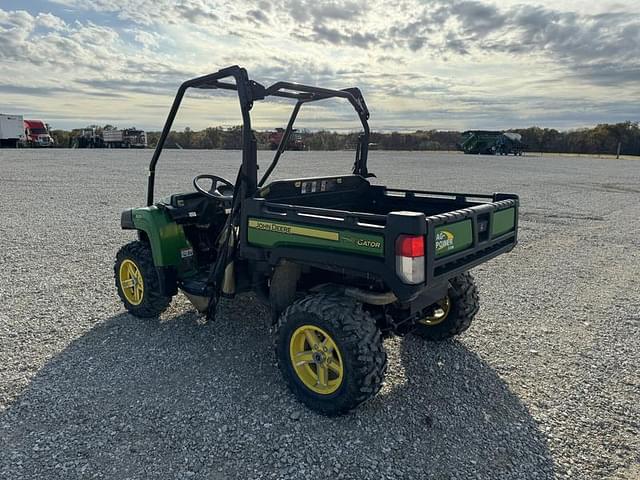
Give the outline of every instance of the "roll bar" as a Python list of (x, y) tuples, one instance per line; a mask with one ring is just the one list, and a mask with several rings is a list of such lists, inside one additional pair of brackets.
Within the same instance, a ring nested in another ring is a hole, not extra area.
[[(253, 196), (259, 186), (263, 185), (276, 166), (280, 157), (285, 149), (298, 114), (303, 104), (330, 98), (344, 98), (353, 106), (362, 124), (363, 131), (360, 137), (353, 169), (353, 173), (368, 176), (367, 166), (368, 148), (370, 131), (368, 123), (369, 112), (359, 88), (350, 88), (338, 90), (316, 87), (287, 82), (277, 82), (267, 88), (249, 78), (245, 69), (235, 65), (220, 70), (214, 73), (188, 80), (181, 84), (177, 92), (149, 166), (147, 206), (153, 205), (154, 197), (155, 172), (156, 166), (185, 93), (189, 88), (204, 89), (220, 89), (237, 91), (243, 122), (243, 143), (241, 171), (239, 177), (243, 185), (240, 191), (243, 196)], [(257, 144), (252, 132), (250, 114), (254, 101), (263, 100), (269, 96), (297, 100), (286, 128), (273, 160), (258, 184), (257, 177)], [(234, 79), (234, 84), (229, 82), (224, 79)]]

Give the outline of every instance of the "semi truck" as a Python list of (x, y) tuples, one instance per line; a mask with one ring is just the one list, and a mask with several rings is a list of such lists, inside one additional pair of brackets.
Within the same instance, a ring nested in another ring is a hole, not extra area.
[(25, 145), (32, 147), (51, 147), (55, 143), (49, 132), (48, 126), (42, 120), (24, 120)]
[(522, 137), (520, 134), (513, 132), (504, 132), (498, 139), (495, 145), (496, 150), (496, 154), (503, 155), (507, 155), (512, 154), (515, 156), (521, 156), (524, 150), (525, 150), (525, 146), (522, 141)]
[(104, 130), (102, 134), (103, 141), (106, 148), (147, 148), (147, 139), (145, 131), (134, 128), (120, 130), (118, 129), (112, 129)]
[(0, 114), (0, 147), (17, 148), (23, 137), (23, 117), (19, 115), (14, 115)]

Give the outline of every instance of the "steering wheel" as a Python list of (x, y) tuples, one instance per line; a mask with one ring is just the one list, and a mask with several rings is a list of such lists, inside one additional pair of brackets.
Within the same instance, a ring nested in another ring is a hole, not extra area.
[[(196, 190), (203, 195), (217, 200), (230, 201), (233, 199), (233, 194), (229, 195), (221, 192), (218, 183), (222, 184), (221, 186), (227, 187), (225, 190), (233, 192), (234, 186), (231, 182), (219, 176), (207, 174), (202, 174), (195, 177), (193, 181), (193, 184)], [(198, 184), (198, 182), (203, 179), (208, 179), (212, 181), (211, 187), (207, 190)]]

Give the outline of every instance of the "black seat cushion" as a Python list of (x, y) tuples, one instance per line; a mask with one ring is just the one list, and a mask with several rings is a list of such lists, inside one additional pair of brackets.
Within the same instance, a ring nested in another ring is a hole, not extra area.
[(224, 209), (220, 201), (206, 197), (198, 192), (191, 192), (171, 195), (168, 200), (159, 204), (167, 211), (172, 220), (179, 224), (209, 224), (217, 214), (224, 213)]

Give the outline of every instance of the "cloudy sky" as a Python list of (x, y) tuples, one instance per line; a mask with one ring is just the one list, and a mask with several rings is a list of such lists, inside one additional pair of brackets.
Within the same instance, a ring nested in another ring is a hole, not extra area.
[[(94, 123), (160, 129), (175, 91), (181, 81), (236, 63), (246, 67), (251, 77), (265, 85), (281, 79), (338, 88), (361, 86), (370, 108), (374, 130), (452, 129), (524, 127), (534, 125), (568, 129), (601, 123), (640, 119), (640, 0), (613, 1), (537, 0), (530, 2), (475, 0), (432, 1), (384, 0), (263, 0), (0, 0), (0, 112), (43, 118), (55, 128), (72, 128)], [(176, 122), (176, 128), (237, 124), (237, 102), (228, 95), (206, 97), (191, 95)], [(344, 106), (329, 104), (310, 108), (301, 118), (301, 127), (348, 129), (356, 127)], [(254, 114), (256, 128), (271, 128), (285, 122), (288, 104), (257, 105)]]

